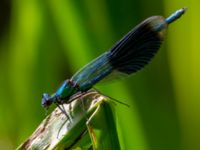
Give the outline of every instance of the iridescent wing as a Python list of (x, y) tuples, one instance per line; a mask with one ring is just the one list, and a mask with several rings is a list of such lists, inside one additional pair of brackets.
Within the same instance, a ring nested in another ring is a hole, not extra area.
[(112, 77), (116, 78), (122, 75), (122, 74), (129, 75), (136, 72), (142, 68), (147, 64), (148, 64), (160, 47), (164, 38), (165, 29), (167, 28), (167, 24), (164, 18), (160, 16), (154, 16), (147, 19), (133, 29), (118, 42), (107, 52), (106, 52), (99, 57), (94, 60), (84, 67), (73, 76), (71, 80), (76, 82), (80, 86), (81, 90), (87, 90), (98, 82), (106, 77), (112, 76)]

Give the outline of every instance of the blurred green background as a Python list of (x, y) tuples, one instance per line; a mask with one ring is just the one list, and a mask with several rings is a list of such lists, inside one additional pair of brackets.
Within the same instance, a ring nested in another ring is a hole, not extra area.
[(41, 94), (44, 92), (53, 93), (64, 79), (71, 77), (76, 71), (91, 60), (110, 48), (110, 47), (133, 27), (149, 16), (156, 15), (162, 15), (166, 17), (176, 10), (185, 6), (189, 7), (187, 13), (178, 21), (170, 25), (166, 39), (160, 50), (153, 61), (143, 70), (129, 78), (115, 83), (97, 86), (99, 90), (108, 95), (131, 105), (130, 109), (121, 105), (117, 104), (118, 125), (121, 147), (125, 150), (200, 150), (200, 42), (199, 38), (200, 30), (200, 0), (176, 0), (172, 1), (166, 0), (122, 0), (85, 0), (81, 1), (75, 0), (50, 0), (46, 1), (38, 0), (1, 0), (0, 4), (0, 113), (0, 149), (8, 150), (13, 149), (30, 135), (45, 116), (45, 112), (41, 106)]

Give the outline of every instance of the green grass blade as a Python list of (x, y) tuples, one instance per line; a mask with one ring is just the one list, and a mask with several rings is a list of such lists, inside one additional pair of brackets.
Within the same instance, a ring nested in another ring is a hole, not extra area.
[(120, 146), (118, 137), (117, 132), (115, 120), (113, 113), (113, 111), (111, 107), (111, 103), (107, 102), (105, 102), (98, 106), (98, 107), (87, 123), (88, 130), (91, 138), (92, 139), (93, 149), (98, 150), (120, 150)]
[[(97, 139), (104, 143), (103, 147), (107, 147), (115, 150), (120, 149), (114, 119), (110, 105), (106, 100), (106, 98), (94, 91), (90, 91), (80, 97), (69, 104), (64, 105), (66, 112), (68, 112), (71, 117), (71, 121), (57, 108), (49, 115), (47, 116), (31, 136), (17, 148), (20, 150), (25, 149), (44, 149), (48, 150), (57, 149), (81, 149), (86, 150), (92, 147), (91, 137), (88, 133), (88, 126), (90, 124), (90, 132), (92, 128), (97, 129), (98, 122), (101, 122), (99, 130), (101, 131), (101, 134), (97, 134)], [(90, 120), (87, 126), (85, 123)], [(95, 113), (100, 109), (99, 113)], [(103, 149), (99, 147), (95, 149)], [(96, 124), (93, 124), (95, 120)]]

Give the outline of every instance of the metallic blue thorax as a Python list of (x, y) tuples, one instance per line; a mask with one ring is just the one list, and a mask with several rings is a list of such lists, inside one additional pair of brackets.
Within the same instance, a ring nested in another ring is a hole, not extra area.
[(69, 80), (65, 80), (62, 84), (58, 89), (55, 94), (58, 95), (59, 95), (60, 99), (64, 99), (68, 98), (79, 91), (83, 92), (88, 90), (92, 88), (93, 86), (94, 85), (106, 76), (112, 72), (112, 68), (109, 62), (107, 55), (107, 53), (104, 53), (104, 54), (97, 58), (95, 60), (88, 64), (79, 71)]

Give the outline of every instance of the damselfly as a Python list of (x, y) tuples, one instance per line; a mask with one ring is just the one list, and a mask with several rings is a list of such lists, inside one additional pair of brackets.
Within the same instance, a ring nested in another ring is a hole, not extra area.
[(54, 103), (59, 106), (61, 104), (70, 102), (70, 97), (79, 92), (85, 92), (92, 88), (94, 85), (106, 77), (114, 73), (119, 72), (120, 74), (124, 74), (129, 75), (136, 72), (145, 66), (151, 60), (158, 50), (164, 39), (165, 35), (165, 30), (169, 24), (176, 20), (183, 15), (186, 9), (184, 8), (178, 10), (167, 18), (166, 19), (161, 16), (153, 16), (145, 20), (138, 25), (129, 32), (108, 51), (104, 53), (81, 69), (74, 75), (69, 79), (65, 80), (55, 93), (50, 96), (46, 93), (43, 94), (42, 102), (42, 106), (47, 109), (52, 103)]

